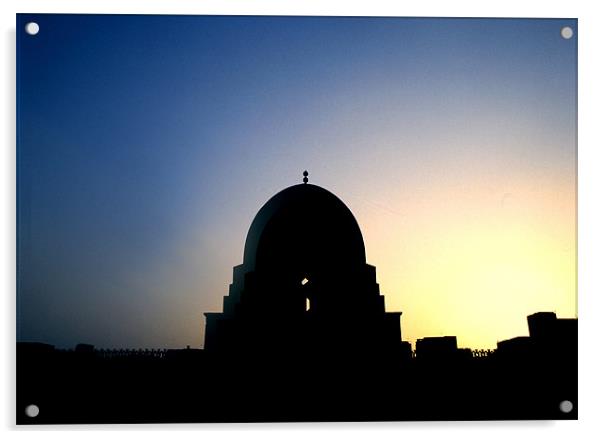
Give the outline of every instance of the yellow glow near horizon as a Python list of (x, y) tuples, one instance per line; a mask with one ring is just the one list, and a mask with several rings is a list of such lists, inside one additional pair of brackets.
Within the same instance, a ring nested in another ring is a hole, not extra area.
[(360, 221), (366, 243), (368, 262), (377, 267), (377, 276), (389, 311), (402, 310), (402, 337), (414, 344), (416, 339), (427, 336), (456, 335), (460, 346), (475, 348), (495, 348), (497, 341), (521, 335), (528, 335), (526, 315), (540, 311), (555, 311), (559, 317), (576, 317), (575, 195), (569, 183), (546, 184), (536, 179), (515, 178), (510, 193), (507, 184), (499, 184), (499, 191), (478, 185), (479, 176), (465, 176), (465, 187), (432, 187), (416, 196), (406, 194), (385, 204), (394, 212), (406, 212), (402, 216), (360, 209)]

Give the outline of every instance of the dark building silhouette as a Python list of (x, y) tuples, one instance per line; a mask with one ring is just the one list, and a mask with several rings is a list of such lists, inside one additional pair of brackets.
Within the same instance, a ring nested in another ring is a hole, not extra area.
[(427, 337), (416, 340), (416, 358), (422, 360), (442, 360), (455, 359), (458, 354), (457, 340), (455, 336), (445, 336), (441, 337)]
[(350, 357), (370, 356), (372, 359), (400, 355), (401, 351), (400, 312), (385, 312), (384, 298), (379, 292), (375, 267), (366, 263), (364, 243), (360, 229), (352, 213), (342, 201), (330, 192), (318, 186), (305, 183), (287, 188), (274, 196), (260, 209), (252, 223), (246, 239), (243, 264), (234, 267), (233, 281), (224, 300), (222, 313), (206, 313), (205, 349), (211, 352), (269, 354), (273, 353), (305, 356), (317, 352), (345, 361)]
[(76, 352), (87, 353), (93, 353), (94, 350), (94, 346), (90, 344), (87, 344), (81, 343), (76, 345), (75, 350)]
[(529, 332), (529, 337), (522, 336), (498, 342), (498, 347), (497, 351), (499, 355), (514, 356), (525, 355), (529, 354), (547, 358), (554, 357), (558, 360), (568, 360), (576, 358), (577, 323), (577, 319), (558, 319), (555, 313), (551, 312), (538, 312), (527, 317)]
[(497, 344), (497, 351), (498, 356), (513, 356), (518, 358), (522, 358), (528, 355), (532, 352), (532, 341), (530, 337), (524, 336), (519, 336), (511, 339), (500, 341)]
[[(258, 212), (247, 234), (242, 264), (234, 267), (233, 279), (221, 313), (206, 313), (205, 349), (96, 349), (90, 344), (78, 344), (74, 350), (61, 350), (44, 343), (17, 343), (17, 420), (18, 424), (70, 423), (214, 422), (343, 421), (535, 419), (577, 419), (577, 319), (558, 319), (554, 313), (539, 313), (528, 316), (529, 336), (500, 341), (496, 352), (459, 349), (455, 336), (427, 337), (417, 340), (415, 353), (401, 335), (400, 312), (387, 312), (376, 278), (376, 268), (367, 264), (361, 231), (353, 215), (341, 200), (325, 189), (309, 184), (304, 172), (304, 184), (292, 186), (273, 196)], [(39, 405), (39, 417), (27, 418), (25, 408), (31, 404)], [(559, 409), (561, 401), (571, 401), (574, 409), (566, 414)]]
[(527, 317), (529, 329), (530, 337), (536, 345), (544, 348), (553, 349), (557, 354), (567, 357), (576, 352), (576, 346), (574, 342), (577, 338), (577, 319), (568, 319), (570, 318), (561, 319), (557, 318), (555, 313), (551, 312), (538, 312)]

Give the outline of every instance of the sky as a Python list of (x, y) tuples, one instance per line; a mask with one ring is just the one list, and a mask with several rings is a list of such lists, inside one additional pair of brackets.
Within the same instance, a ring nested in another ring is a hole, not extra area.
[[(17, 16), (17, 340), (47, 342), (63, 348), (86, 342), (101, 348), (153, 348), (202, 347), (206, 312), (219, 312), (232, 279), (232, 267), (241, 263), (246, 234), (255, 214), (270, 197), (286, 187), (299, 183), (306, 168), (311, 182), (334, 192), (353, 211), (364, 236), (368, 263), (374, 265), (388, 311), (402, 311), (402, 337), (410, 342), (425, 336), (456, 335), (461, 347), (495, 348), (497, 341), (528, 334), (526, 315), (539, 311), (555, 311), (559, 317), (576, 317), (576, 113), (577, 20), (570, 19), (471, 19), (46, 15), (24, 14)], [(23, 29), (30, 20), (39, 23), (39, 34), (29, 36)], [(569, 40), (560, 35), (565, 25), (575, 32)]]

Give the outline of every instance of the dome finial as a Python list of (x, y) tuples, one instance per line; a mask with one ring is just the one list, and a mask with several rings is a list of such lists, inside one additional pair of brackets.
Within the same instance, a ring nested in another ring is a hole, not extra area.
[(306, 184), (308, 183), (308, 172), (306, 169), (303, 173), (304, 178), (303, 179), (303, 183)]

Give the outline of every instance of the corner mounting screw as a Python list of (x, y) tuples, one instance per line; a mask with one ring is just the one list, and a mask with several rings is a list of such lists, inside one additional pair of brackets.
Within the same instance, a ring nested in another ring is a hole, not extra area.
[(306, 169), (303, 173), (304, 178), (303, 179), (303, 183), (306, 184), (308, 183), (308, 172)]

